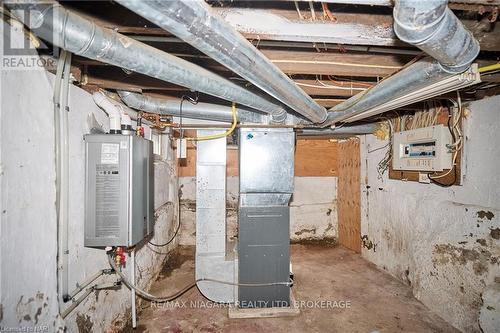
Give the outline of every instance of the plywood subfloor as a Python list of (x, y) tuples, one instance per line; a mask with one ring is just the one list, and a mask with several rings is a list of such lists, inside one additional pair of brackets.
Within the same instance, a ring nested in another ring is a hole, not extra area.
[[(192, 304), (198, 302), (208, 302), (197, 289), (193, 289), (180, 298), (177, 303), (171, 303), (162, 307), (153, 306), (146, 302), (142, 304), (143, 309), (139, 314), (139, 325), (135, 332), (306, 332), (396, 332), (404, 331), (419, 332), (458, 332), (413, 297), (410, 288), (374, 266), (352, 251), (341, 247), (330, 247), (311, 245), (292, 245), (291, 253), (295, 277), (294, 295), (298, 301), (329, 301), (334, 302), (347, 301), (351, 304), (350, 308), (339, 308), (303, 307), (299, 316), (279, 318), (245, 319), (229, 319), (225, 308), (201, 308)], [(181, 260), (164, 270), (161, 277), (152, 287), (152, 292), (156, 294), (168, 294), (192, 281), (194, 273), (193, 248), (183, 248), (181, 252)], [(127, 332), (133, 331), (128, 327)]]

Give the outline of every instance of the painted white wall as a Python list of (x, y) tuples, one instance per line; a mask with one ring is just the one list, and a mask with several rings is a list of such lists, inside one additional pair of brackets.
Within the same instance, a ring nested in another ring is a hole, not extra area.
[[(337, 210), (337, 177), (294, 177), (294, 191), (290, 207), (290, 236), (292, 241), (336, 239), (338, 235)], [(181, 201), (181, 216), (182, 228), (180, 244), (187, 245), (195, 245), (196, 177), (179, 177), (179, 186), (182, 194)], [(237, 233), (237, 211), (239, 192), (239, 177), (227, 177), (227, 194), (226, 203), (228, 237), (232, 239)]]
[[(375, 165), (382, 159), (385, 149), (369, 152), (386, 144), (369, 136), (363, 137), (361, 150), (362, 172), (362, 234), (367, 236), (366, 246), (362, 250), (363, 256), (412, 286), (414, 295), (426, 305), (456, 327), (467, 332), (479, 332), (478, 318), (482, 302), (481, 293), (495, 284), (494, 278), (500, 275), (500, 241), (497, 235), (500, 231), (500, 173), (497, 168), (500, 163), (500, 113), (498, 109), (500, 96), (471, 103), (469, 116), (465, 123), (465, 178), (462, 186), (443, 188), (436, 185), (394, 180), (389, 180), (386, 174), (379, 180)], [(495, 308), (500, 309), (500, 304)]]
[[(13, 70), (1, 69), (0, 159), (1, 205), (0, 246), (0, 323), (2, 327), (47, 327), (49, 332), (60, 330), (65, 326), (68, 332), (75, 332), (83, 326), (98, 332), (109, 328), (113, 322), (118, 325), (128, 319), (130, 304), (130, 291), (124, 287), (117, 291), (104, 291), (93, 293), (63, 322), (58, 314), (56, 268), (57, 242), (56, 234), (54, 124), (53, 105), (52, 100), (54, 75), (42, 70)], [(108, 121), (106, 116), (93, 102), (90, 94), (72, 85), (70, 92), (69, 135), (70, 158), (69, 247), (70, 264), (69, 285), (71, 290), (79, 283), (100, 269), (108, 267), (104, 250), (83, 248), (84, 190), (84, 178), (85, 158), (83, 135), (89, 132), (89, 117), (93, 117), (107, 129)], [(163, 243), (174, 230), (177, 212), (177, 187), (175, 163), (168, 138), (164, 137), (166, 155), (155, 160), (155, 206), (156, 210), (155, 241)], [(138, 284), (145, 288), (161, 268), (161, 264), (169, 251), (176, 246), (177, 240), (168, 248), (154, 252), (146, 246), (138, 246), (137, 263)], [(101, 277), (97, 282), (116, 280), (115, 276)], [(126, 268), (129, 275), (131, 266)]]

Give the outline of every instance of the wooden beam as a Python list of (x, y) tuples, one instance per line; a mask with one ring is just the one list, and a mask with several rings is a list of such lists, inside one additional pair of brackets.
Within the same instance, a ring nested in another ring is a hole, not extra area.
[[(468, 10), (472, 11), (477, 10), (478, 7), (482, 7), (484, 6), (489, 7), (496, 6), (500, 5), (500, 0), (458, 0), (456, 1), (449, 1), (449, 7), (453, 9), (459, 6), (469, 6), (462, 10)], [(320, 2), (336, 4), (358, 5), (381, 6), (393, 6), (393, 0), (313, 0), (313, 2)], [(311, 0), (297, 0), (303, 2), (308, 2)], [(291, 0), (283, 0), (286, 1), (293, 1)]]
[(214, 8), (225, 20), (247, 38), (252, 39), (331, 43), (362, 45), (393, 46), (400, 46), (405, 44), (395, 37), (391, 24), (385, 23), (390, 21), (388, 15), (376, 15), (362, 14), (359, 19), (357, 14), (335, 14), (336, 22), (319, 20), (315, 21), (310, 21), (306, 10), (303, 13), (308, 19), (300, 19), (297, 12), (290, 10), (277, 10), (246, 8)]
[[(346, 44), (357, 45), (390, 46), (409, 46), (397, 38), (392, 28), (393, 24), (393, 19), (391, 15), (366, 14), (358, 13), (335, 13), (335, 22), (318, 19), (314, 21), (309, 17), (305, 9), (301, 15), (302, 19), (298, 17), (298, 13), (293, 10), (277, 10), (246, 8), (214, 8), (225, 20), (247, 38), (251, 39), (285, 41)], [(497, 36), (500, 32), (500, 25), (492, 25), (490, 30), (485, 30), (482, 24), (478, 24), (476, 20), (465, 19), (461, 20), (479, 41), (483, 51), (500, 51), (500, 40)]]
[(315, 102), (322, 106), (326, 108), (330, 108), (335, 106), (345, 101), (345, 99), (331, 98), (314, 98)]
[(167, 82), (135, 72), (124, 72), (121, 68), (113, 66), (89, 66), (87, 65), (82, 76), (81, 85), (94, 85), (106, 89), (110, 89), (136, 91), (140, 91), (145, 90), (171, 92), (187, 91), (190, 89)]
[(363, 91), (372, 86), (372, 84), (368, 83), (364, 86), (363, 86), (358, 83), (353, 83), (349, 84), (348, 82), (342, 83), (331, 82), (323, 80), (310, 80), (294, 79), (295, 83), (303, 90), (309, 95), (318, 96), (336, 96), (349, 97)]
[[(248, 39), (299, 42), (330, 43), (337, 44), (380, 46), (409, 46), (397, 38), (392, 30), (393, 22), (392, 15), (338, 12), (334, 12), (335, 22), (319, 19), (314, 21), (309, 17), (308, 10), (304, 9), (301, 15), (306, 19), (300, 19), (292, 4), (289, 9), (267, 9), (214, 7), (213, 10), (219, 14), (232, 26)], [(97, 15), (93, 12), (84, 11), (68, 2), (65, 6), (98, 24), (125, 34), (163, 36), (172, 36), (168, 32), (159, 28), (119, 6), (115, 6), (119, 12), (108, 19)], [(500, 51), (500, 39), (496, 37), (500, 34), (500, 25), (492, 25), (490, 30), (485, 29), (483, 23), (479, 24), (476, 19), (461, 19), (467, 28), (471, 30), (480, 43), (482, 51)], [(499, 0), (486, 0), (470, 1), (463, 0), (454, 2), (457, 6), (461, 3), (465, 3), (478, 12), (491, 11), (498, 5)], [(462, 11), (470, 7), (459, 6)], [(119, 20), (120, 16), (128, 18)], [(319, 10), (317, 17), (321, 18)]]
[[(294, 51), (268, 50), (264, 49), (260, 51), (266, 56), (279, 68), (286, 74), (328, 75), (366, 77), (384, 77), (390, 75), (403, 67), (406, 63), (412, 59), (412, 56), (383, 54), (344, 53), (336, 52)], [(221, 74), (231, 72), (227, 69), (208, 58), (203, 61), (197, 61), (197, 63), (208, 69)], [(83, 65), (92, 66), (103, 66), (104, 64), (98, 61), (79, 58), (78, 62)], [(193, 61), (189, 55), (179, 55), (189, 61)]]
[(411, 58), (407, 56), (389, 55), (378, 55), (343, 53), (317, 52), (293, 51), (260, 50), (284, 72), (288, 74), (306, 74), (352, 76), (377, 77), (384, 77), (390, 75), (403, 67)]

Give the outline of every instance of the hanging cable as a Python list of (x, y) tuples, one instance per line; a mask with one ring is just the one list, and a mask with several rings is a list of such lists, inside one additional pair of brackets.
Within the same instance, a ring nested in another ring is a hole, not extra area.
[(191, 141), (202, 141), (215, 139), (222, 138), (226, 137), (232, 134), (235, 129), (237, 125), (237, 120), (236, 103), (232, 102), (232, 115), (233, 121), (231, 126), (228, 130), (223, 133), (212, 135), (197, 137), (191, 137), (185, 138), (186, 140)]
[(387, 144), (383, 147), (382, 148), (388, 147), (384, 156), (382, 159), (377, 165), (378, 179), (382, 179), (383, 174), (389, 169), (389, 164), (392, 158), (393, 133), (394, 133), (393, 125), (391, 119), (387, 119), (387, 121), (389, 128), (389, 140)]
[(180, 197), (178, 194), (177, 207), (177, 221), (178, 221), (176, 229), (174, 233), (170, 239), (164, 243), (160, 244), (153, 243), (151, 240), (147, 242), (151, 245), (158, 247), (163, 247), (169, 245), (176, 237), (177, 236), (180, 229), (181, 224), (181, 220), (180, 213), (181, 215), (180, 201)]
[(500, 69), (500, 63), (495, 64), (491, 65), (481, 67), (478, 69), (479, 73), (483, 73), (492, 71)]
[(198, 92), (195, 93), (195, 98), (193, 98), (187, 95), (183, 95), (181, 96), (181, 100), (179, 106), (179, 119), (180, 137), (178, 150), (182, 150), (182, 145), (184, 136), (183, 121), (183, 117), (182, 113), (183, 109), (183, 102), (186, 100), (190, 102), (190, 103), (194, 105), (198, 104), (199, 96)]
[[(458, 152), (462, 150), (463, 144), (462, 134), (459, 128), (460, 122), (462, 118), (463, 114), (463, 106), (462, 106), (460, 93), (457, 90), (457, 98), (458, 114), (455, 120), (455, 114), (454, 109), (450, 109), (447, 125), (448, 128), (452, 137), (453, 144), (447, 145), (448, 149), (454, 152), (452, 160), (452, 167), (446, 172), (442, 174), (438, 175), (428, 175), (429, 179), (433, 182), (443, 187), (448, 187), (453, 185), (456, 183), (458, 175), (457, 174), (457, 160)], [(454, 177), (452, 182), (448, 183), (443, 183), (439, 181), (436, 181), (436, 179), (443, 178), (449, 175), (452, 172), (454, 172)]]
[(275, 286), (279, 285), (288, 286), (292, 286), (293, 284), (292, 280), (285, 282), (256, 283), (236, 283), (214, 279), (208, 278), (200, 278), (189, 284), (180, 290), (170, 295), (166, 296), (156, 296), (149, 293), (139, 288), (128, 279), (124, 274), (117, 266), (113, 258), (111, 251), (108, 251), (108, 261), (110, 265), (114, 270), (118, 274), (122, 280), (122, 282), (130, 288), (136, 291), (137, 295), (147, 300), (160, 303), (165, 302), (171, 301), (181, 296), (188, 291), (194, 287), (200, 282), (211, 282), (228, 285), (248, 287), (252, 287)]

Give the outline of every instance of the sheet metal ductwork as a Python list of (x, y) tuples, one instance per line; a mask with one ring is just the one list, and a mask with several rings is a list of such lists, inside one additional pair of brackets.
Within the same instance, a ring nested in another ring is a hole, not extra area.
[(238, 280), (240, 284), (264, 284), (283, 283), (279, 285), (272, 285), (256, 287), (239, 286), (238, 291), (238, 300), (241, 307), (281, 307), (290, 305), (290, 286), (282, 284), (289, 281), (290, 269), (290, 257), (289, 250), (290, 230), (289, 226), (290, 222), (289, 203), (293, 192), (294, 182), (294, 158), (295, 134), (291, 128), (241, 128), (240, 133), (239, 146), (239, 171), (240, 183), (238, 245)]
[[(226, 239), (226, 138), (211, 140), (199, 141), (197, 145), (196, 178), (196, 262), (195, 271), (196, 279), (213, 279), (236, 284), (237, 267), (238, 263), (235, 259), (234, 247), (229, 244)], [(207, 281), (202, 281), (197, 284), (202, 294), (212, 301), (226, 303), (234, 303), (238, 289), (236, 285), (218, 283)], [(223, 133), (223, 131), (211, 130), (197, 130), (197, 136), (203, 136)]]
[(316, 123), (326, 120), (326, 109), (318, 104), (267, 58), (252, 44), (214, 12), (211, 7), (202, 0), (178, 0), (174, 1), (152, 0), (147, 1), (137, 0), (116, 0), (119, 3), (178, 37), (206, 54), (288, 106), (299, 114)]
[[(281, 307), (290, 305), (290, 285), (289, 281), (290, 267), (289, 242), (289, 202), (293, 192), (295, 135), (292, 128), (240, 128), (239, 149), (240, 156), (239, 163), (240, 190), (238, 239), (237, 250), (226, 238), (226, 138), (203, 141), (197, 143), (196, 190), (196, 279), (209, 279), (229, 282), (225, 284), (209, 281), (200, 281), (198, 286), (203, 295), (213, 301), (227, 303), (237, 303), (239, 307)], [(215, 130), (198, 130), (197, 136), (213, 135), (223, 132)]]
[(332, 108), (323, 126), (328, 126), (345, 120), (382, 104), (396, 97), (402, 96), (437, 82), (443, 79), (462, 72), (468, 68), (479, 53), (479, 44), (447, 6), (447, 0), (431, 0), (427, 1), (415, 0), (397, 0), (394, 12), (395, 23), (394, 28), (396, 32), (401, 39), (418, 47), (434, 58), (427, 57), (405, 68), (399, 72), (381, 82), (372, 88), (356, 95), (344, 102)]
[(350, 98), (344, 102), (332, 108), (329, 113), (327, 120), (324, 124), (325, 127), (345, 120), (384, 103), (396, 97), (404, 95), (417, 90), (451, 76), (451, 74), (444, 70), (439, 62), (429, 57), (423, 59), (405, 68), (396, 74), (382, 81), (372, 88), (356, 95)]
[(448, 1), (444, 0), (406, 0), (402, 1), (396, 1), (394, 11), (394, 29), (397, 36), (402, 40), (419, 48), (438, 61), (445, 71), (455, 74), (460, 73), (466, 70), (478, 55), (480, 48), (478, 42), (447, 6)]
[[(137, 93), (125, 91), (118, 91), (119, 96), (128, 107), (146, 112), (172, 116), (181, 116), (181, 100), (170, 100), (150, 97)], [(232, 110), (231, 106), (227, 106), (200, 102), (193, 104), (185, 100), (182, 104), (182, 117), (196, 119), (226, 122), (230, 123), (233, 121), (232, 114)], [(264, 122), (265, 115), (250, 111), (237, 108), (237, 118), (239, 122), (261, 123)]]
[[(286, 117), (286, 111), (283, 105), (265, 98), (199, 66), (174, 56), (109, 29), (102, 27), (87, 19), (67, 10), (56, 2), (50, 1), (11, 3), (5, 3), (17, 18), (30, 27), (37, 36), (59, 47), (75, 54), (117, 66), (152, 77), (169, 82), (246, 106), (259, 111), (271, 114), (276, 122), (284, 121)], [(39, 15), (23, 15), (27, 9)]]
[(381, 123), (369, 123), (367, 124), (356, 125), (337, 127), (339, 128), (306, 128), (297, 130), (297, 135), (304, 137), (345, 137), (358, 135), (371, 134), (381, 129)]

